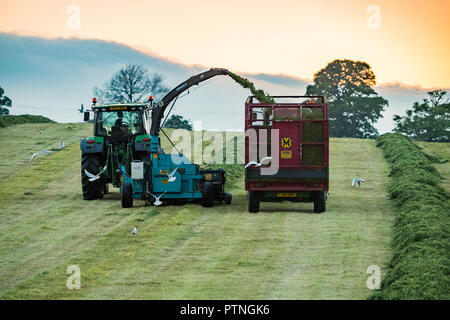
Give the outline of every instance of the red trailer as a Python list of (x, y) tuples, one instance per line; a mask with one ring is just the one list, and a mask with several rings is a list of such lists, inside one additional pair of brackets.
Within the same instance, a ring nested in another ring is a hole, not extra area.
[[(278, 202), (285, 201), (314, 203), (314, 212), (318, 213), (326, 211), (326, 200), (329, 187), (329, 122), (328, 105), (323, 96), (273, 96), (275, 104), (254, 103), (254, 97), (250, 96), (247, 100), (245, 106), (245, 127), (246, 131), (245, 148), (245, 187), (247, 191), (249, 212), (259, 212), (260, 202)], [(248, 165), (253, 161), (259, 164), (266, 155), (272, 158), (271, 163)], [(269, 167), (274, 172), (269, 175), (262, 173)]]

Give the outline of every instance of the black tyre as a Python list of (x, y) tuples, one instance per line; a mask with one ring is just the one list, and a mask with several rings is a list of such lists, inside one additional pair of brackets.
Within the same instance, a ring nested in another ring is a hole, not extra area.
[(321, 191), (316, 199), (315, 198), (314, 205), (314, 213), (321, 213), (326, 211), (326, 191)]
[(89, 177), (86, 175), (85, 171), (86, 169), (89, 173), (96, 174), (100, 171), (101, 163), (100, 158), (96, 155), (91, 155), (83, 154), (81, 161), (81, 172), (82, 188), (83, 196), (84, 200), (93, 200), (102, 198), (104, 193), (104, 184), (101, 178), (95, 181), (89, 181)]
[(121, 199), (123, 208), (129, 208), (133, 206), (133, 194), (132, 185), (129, 183), (124, 183), (122, 186)]
[(232, 201), (232, 195), (228, 193), (226, 193), (225, 196), (225, 204), (230, 205)]
[(256, 213), (259, 211), (260, 207), (260, 199), (258, 193), (254, 191), (248, 191), (248, 196), (247, 194), (248, 200), (248, 211), (251, 213)]
[(202, 190), (202, 206), (205, 207), (212, 207), (213, 205), (213, 186), (211, 182), (204, 182)]
[(109, 192), (109, 184), (107, 183), (105, 183), (104, 188), (104, 194), (108, 194)]

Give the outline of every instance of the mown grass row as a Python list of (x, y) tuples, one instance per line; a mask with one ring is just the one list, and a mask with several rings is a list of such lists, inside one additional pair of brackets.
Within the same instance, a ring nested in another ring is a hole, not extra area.
[(6, 115), (4, 116), (0, 116), (0, 127), (6, 127), (17, 124), (34, 123), (51, 123), (55, 122), (43, 116), (39, 115)]
[(383, 151), (386, 159), (391, 166), (391, 181), (389, 185), (389, 191), (391, 198), (395, 200), (399, 208), (398, 214), (394, 223), (392, 244), (393, 256), (389, 264), (389, 270), (381, 285), (381, 289), (369, 297), (373, 299), (450, 299), (450, 216), (449, 195), (441, 185), (442, 178), (433, 165), (435, 159), (425, 153), (408, 138), (400, 134), (389, 133), (378, 137), (377, 144)]

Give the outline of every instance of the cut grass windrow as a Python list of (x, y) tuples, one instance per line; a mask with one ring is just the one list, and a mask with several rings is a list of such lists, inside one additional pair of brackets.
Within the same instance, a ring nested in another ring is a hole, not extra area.
[(372, 295), (370, 299), (450, 299), (450, 216), (449, 195), (441, 185), (441, 176), (432, 164), (437, 160), (426, 154), (408, 138), (400, 134), (389, 133), (379, 137), (377, 145), (383, 150), (386, 160), (391, 166), (391, 180), (389, 184), (390, 197), (395, 200), (400, 210), (394, 223), (392, 247), (393, 251), (393, 256), (389, 264), (389, 270), (381, 285), (381, 289)]

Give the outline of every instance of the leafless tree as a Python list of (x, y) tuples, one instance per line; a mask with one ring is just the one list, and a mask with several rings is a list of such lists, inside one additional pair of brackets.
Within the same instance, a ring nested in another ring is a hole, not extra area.
[(149, 74), (147, 70), (144, 66), (135, 64), (130, 64), (125, 66), (115, 73), (110, 80), (103, 85), (104, 88), (94, 87), (94, 94), (101, 103), (126, 103), (141, 102), (145, 100), (150, 94), (156, 99), (161, 98), (169, 89), (164, 83), (164, 78), (161, 74), (155, 73)]

